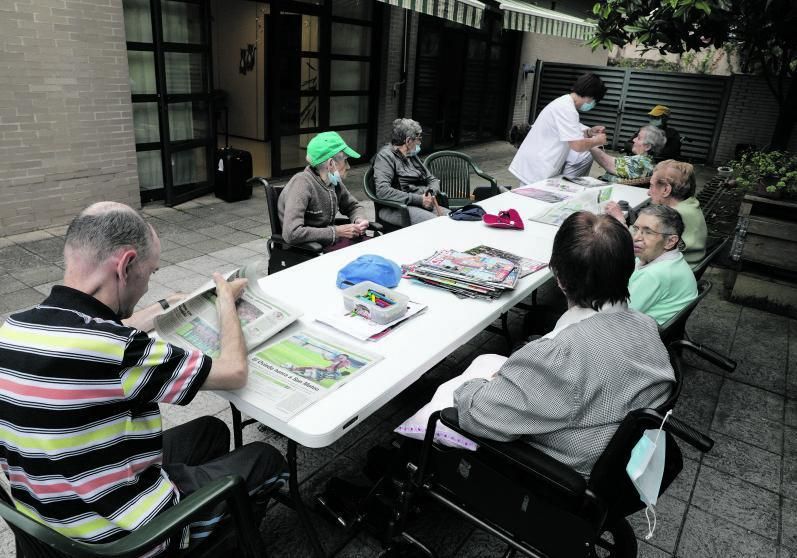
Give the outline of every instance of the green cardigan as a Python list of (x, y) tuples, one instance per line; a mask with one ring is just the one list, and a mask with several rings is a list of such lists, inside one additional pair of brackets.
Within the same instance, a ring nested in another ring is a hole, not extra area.
[(685, 228), (682, 238), (685, 245), (683, 253), (685, 259), (688, 264), (692, 265), (698, 262), (704, 257), (706, 244), (707, 228), (705, 220), (698, 200), (694, 197), (690, 197), (678, 203), (674, 208), (681, 216), (683, 220)]
[(660, 326), (697, 297), (698, 293), (694, 274), (681, 253), (665, 252), (662, 256), (645, 266), (636, 269), (629, 280), (629, 307), (653, 317)]

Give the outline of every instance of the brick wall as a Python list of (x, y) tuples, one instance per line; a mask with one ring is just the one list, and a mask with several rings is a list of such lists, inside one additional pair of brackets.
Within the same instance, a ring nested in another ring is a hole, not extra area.
[(122, 0), (20, 0), (0, 4), (0, 35), (2, 58), (0, 66), (0, 237), (66, 223), (83, 207), (96, 200), (117, 200), (136, 207), (140, 205), (123, 19)]
[[(400, 117), (411, 117), (412, 113), (415, 71), (415, 60), (417, 48), (418, 14), (396, 7), (385, 5), (385, 12), (384, 31), (382, 41), (382, 72), (379, 96), (380, 102), (377, 135), (377, 149), (388, 142), (391, 134), (393, 120)], [(394, 87), (401, 79), (401, 58), (404, 30), (405, 13), (410, 16), (410, 35), (408, 45), (407, 74), (407, 83)], [(400, 88), (405, 88), (406, 94), (405, 110), (400, 115)]]
[[(754, 144), (761, 149), (770, 143), (778, 113), (778, 106), (764, 79), (758, 76), (734, 75), (731, 82), (731, 89), (714, 159), (717, 164), (723, 164), (734, 157), (736, 144)], [(797, 131), (793, 130), (789, 145), (789, 151), (797, 152)]]
[(548, 62), (575, 63), (581, 64), (606, 65), (608, 57), (607, 51), (602, 49), (592, 51), (590, 47), (582, 45), (582, 41), (526, 32), (524, 34), (521, 48), (520, 65), (516, 70), (518, 74), (518, 78), (512, 122), (517, 123), (527, 121), (529, 113), (534, 84), (535, 74), (530, 74), (524, 79), (522, 71), (523, 64), (528, 64), (533, 67), (538, 59)]

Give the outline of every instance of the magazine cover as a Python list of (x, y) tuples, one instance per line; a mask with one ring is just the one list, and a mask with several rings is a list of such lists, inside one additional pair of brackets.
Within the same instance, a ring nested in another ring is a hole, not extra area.
[(432, 257), (420, 262), (420, 267), (436, 269), (440, 271), (449, 272), (458, 276), (465, 280), (493, 283), (502, 283), (507, 276), (511, 273), (516, 266), (514, 262), (493, 256), (478, 254), (471, 254), (449, 250), (437, 251)]
[(520, 278), (524, 277), (548, 266), (546, 262), (524, 257), (492, 247), (484, 245), (480, 245), (466, 251), (466, 253), (473, 254), (485, 254), (505, 259), (513, 262), (520, 267)]
[(261, 404), (262, 408), (281, 420), (287, 420), (331, 391), (339, 387), (380, 360), (381, 356), (366, 352), (329, 339), (306, 328), (256, 351), (249, 355), (250, 373), (245, 390), (261, 396), (268, 404)]

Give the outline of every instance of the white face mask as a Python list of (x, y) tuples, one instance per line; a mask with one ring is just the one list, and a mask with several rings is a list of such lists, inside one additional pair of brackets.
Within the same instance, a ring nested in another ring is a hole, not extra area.
[(337, 186), (341, 183), (341, 178), (338, 170), (336, 169), (332, 171), (328, 171), (328, 177), (331, 185), (333, 186)]
[[(626, 467), (626, 471), (640, 496), (641, 500), (646, 504), (645, 514), (648, 521), (648, 533), (644, 539), (649, 540), (653, 535), (656, 525), (655, 505), (660, 492), (664, 469), (666, 450), (666, 436), (662, 436), (664, 423), (673, 411), (669, 410), (666, 414), (659, 429), (655, 430), (649, 429), (645, 431), (639, 441), (632, 450), (631, 455)], [(649, 512), (653, 512), (653, 525), (650, 524)]]

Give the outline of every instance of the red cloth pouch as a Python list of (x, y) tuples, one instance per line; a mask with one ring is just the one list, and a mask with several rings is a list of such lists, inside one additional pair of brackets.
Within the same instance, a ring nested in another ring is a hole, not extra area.
[(489, 214), (485, 214), (482, 218), (484, 223), (491, 227), (517, 229), (521, 230), (525, 229), (523, 221), (517, 210), (511, 208), (504, 211), (500, 211), (497, 215)]

